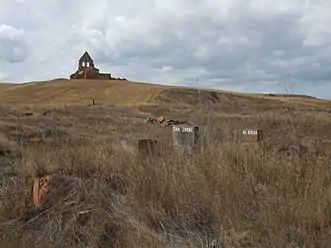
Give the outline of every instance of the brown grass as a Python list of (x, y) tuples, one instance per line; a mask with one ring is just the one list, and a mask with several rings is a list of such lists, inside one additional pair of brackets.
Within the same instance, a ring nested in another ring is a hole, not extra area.
[[(176, 94), (179, 96), (185, 95), (184, 102), (190, 101), (191, 98), (197, 98), (197, 92), (193, 89), (189, 89), (185, 87), (171, 86), (116, 80), (107, 81), (93, 80), (78, 80), (56, 79), (56, 80), (37, 82), (32, 82), (21, 84), (0, 84), (0, 104), (41, 105), (55, 106), (67, 104), (90, 104), (94, 98), (98, 104), (137, 105), (151, 103), (160, 103), (160, 93), (162, 99), (167, 98), (169, 94), (172, 95)], [(298, 95), (293, 97), (281, 95), (276, 95), (272, 97), (261, 94), (246, 94), (228, 91), (210, 90), (205, 89), (201, 91), (205, 97), (212, 99), (214, 94), (220, 94), (223, 96), (236, 97), (272, 99), (279, 101), (283, 101), (286, 97), (286, 101), (289, 99), (294, 102), (303, 103), (310, 105), (326, 105), (330, 106), (330, 101), (311, 98), (307, 96), (302, 96)]]
[(138, 83), (126, 82), (115, 80), (108, 81), (92, 80), (83, 81), (81, 80), (55, 80), (57, 81), (27, 83), (13, 86), (0, 88), (0, 102), (8, 104), (46, 104), (50, 105), (67, 104), (73, 104), (92, 103), (92, 99), (96, 99), (100, 103), (125, 105), (126, 104), (140, 104), (148, 102), (152, 98), (165, 87), (163, 86)]
[[(105, 103), (94, 106), (83, 104), (64, 107), (3, 107), (0, 111), (1, 118), (0, 129), (3, 150), (9, 151), (2, 156), (1, 165), (12, 170), (3, 171), (0, 201), (0, 247), (14, 248), (19, 247), (172, 247), (292, 247), (329, 247), (331, 236), (331, 202), (330, 153), (331, 141), (329, 109), (251, 97), (227, 95), (226, 101), (219, 95), (204, 93), (201, 112), (193, 98), (176, 89), (178, 95), (171, 98), (168, 91), (159, 92), (153, 103), (135, 107), (112, 105)], [(191, 121), (201, 126), (202, 152), (192, 156), (184, 156), (169, 149), (169, 137), (172, 129), (145, 125), (143, 121), (149, 114), (166, 115), (171, 118)], [(52, 186), (42, 207), (37, 209), (28, 204), (25, 197), (27, 185), (34, 176), (53, 175)], [(136, 154), (136, 140), (145, 137), (156, 137), (163, 145), (162, 156), (142, 161)], [(243, 127), (263, 129), (265, 138), (264, 143), (247, 145), (241, 144), (234, 139), (235, 133)]]

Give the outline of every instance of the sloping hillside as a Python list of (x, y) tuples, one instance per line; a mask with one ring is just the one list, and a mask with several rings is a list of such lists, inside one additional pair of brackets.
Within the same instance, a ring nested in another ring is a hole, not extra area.
[(123, 105), (143, 105), (155, 103), (166, 103), (196, 105), (200, 103), (218, 103), (229, 102), (229, 98), (232, 102), (244, 98), (248, 101), (254, 99), (259, 102), (267, 100), (275, 101), (288, 101), (305, 104), (330, 106), (330, 101), (322, 100), (311, 97), (295, 95), (296, 96), (286, 95), (278, 95), (244, 94), (226, 91), (208, 90), (198, 90), (186, 87), (169, 86), (117, 80), (110, 81), (90, 80), (77, 80), (57, 79), (55, 80), (40, 82), (33, 82), (21, 84), (0, 84), (0, 104), (38, 105), (79, 104), (91, 103), (94, 99), (96, 103)]
[(0, 102), (8, 104), (53, 104), (76, 103), (83, 103), (90, 102), (94, 99), (100, 102), (110, 104), (133, 104), (146, 103), (154, 96), (164, 88), (162, 86), (121, 81), (97, 81), (89, 80), (85, 81), (75, 80), (53, 80), (55, 81), (41, 82), (34, 82), (11, 86), (4, 87), (0, 87)]
[[(302, 96), (276, 96), (174, 87), (119, 81), (72, 81), (58, 79), (53, 81), (0, 86), (0, 241), (1, 247), (12, 248), (59, 248), (102, 248), (189, 247), (193, 248), (210, 247), (247, 247), (262, 248), (328, 247), (331, 227), (330, 201), (331, 183), (330, 171), (331, 149), (331, 108), (311, 106), (312, 102), (326, 105), (331, 102)], [(164, 116), (168, 119), (183, 121), (200, 127), (200, 149), (194, 154), (183, 154), (172, 148), (172, 126), (161, 126), (145, 122), (149, 116)], [(150, 157), (139, 152), (138, 140), (151, 138), (157, 140), (157, 152)], [(241, 132), (245, 128), (263, 130), (263, 141), (243, 142)], [(34, 187), (40, 178), (40, 187)], [(94, 98), (97, 105), (90, 106)]]

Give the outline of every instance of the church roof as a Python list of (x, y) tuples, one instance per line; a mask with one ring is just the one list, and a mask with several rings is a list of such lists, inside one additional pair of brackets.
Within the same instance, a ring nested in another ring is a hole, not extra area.
[(87, 51), (85, 51), (85, 52), (79, 60), (80, 61), (88, 61), (93, 62), (93, 60)]

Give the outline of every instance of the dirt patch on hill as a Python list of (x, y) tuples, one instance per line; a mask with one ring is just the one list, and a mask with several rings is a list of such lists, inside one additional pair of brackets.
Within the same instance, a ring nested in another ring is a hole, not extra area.
[(217, 103), (221, 101), (223, 97), (220, 93), (212, 91), (203, 91), (195, 89), (183, 89), (177, 88), (179, 89), (167, 89), (160, 92), (156, 99), (158, 101), (166, 103), (177, 103), (193, 105), (204, 104), (212, 104)]

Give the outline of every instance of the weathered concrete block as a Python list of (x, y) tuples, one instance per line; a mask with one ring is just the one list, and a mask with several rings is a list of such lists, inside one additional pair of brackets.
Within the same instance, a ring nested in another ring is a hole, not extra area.
[(263, 140), (263, 135), (262, 130), (256, 129), (243, 129), (241, 135), (241, 141), (245, 143), (250, 143), (259, 142)]
[(182, 150), (191, 152), (199, 150), (200, 146), (200, 138), (199, 127), (197, 126), (191, 127), (193, 126), (173, 126), (173, 146), (175, 150)]

